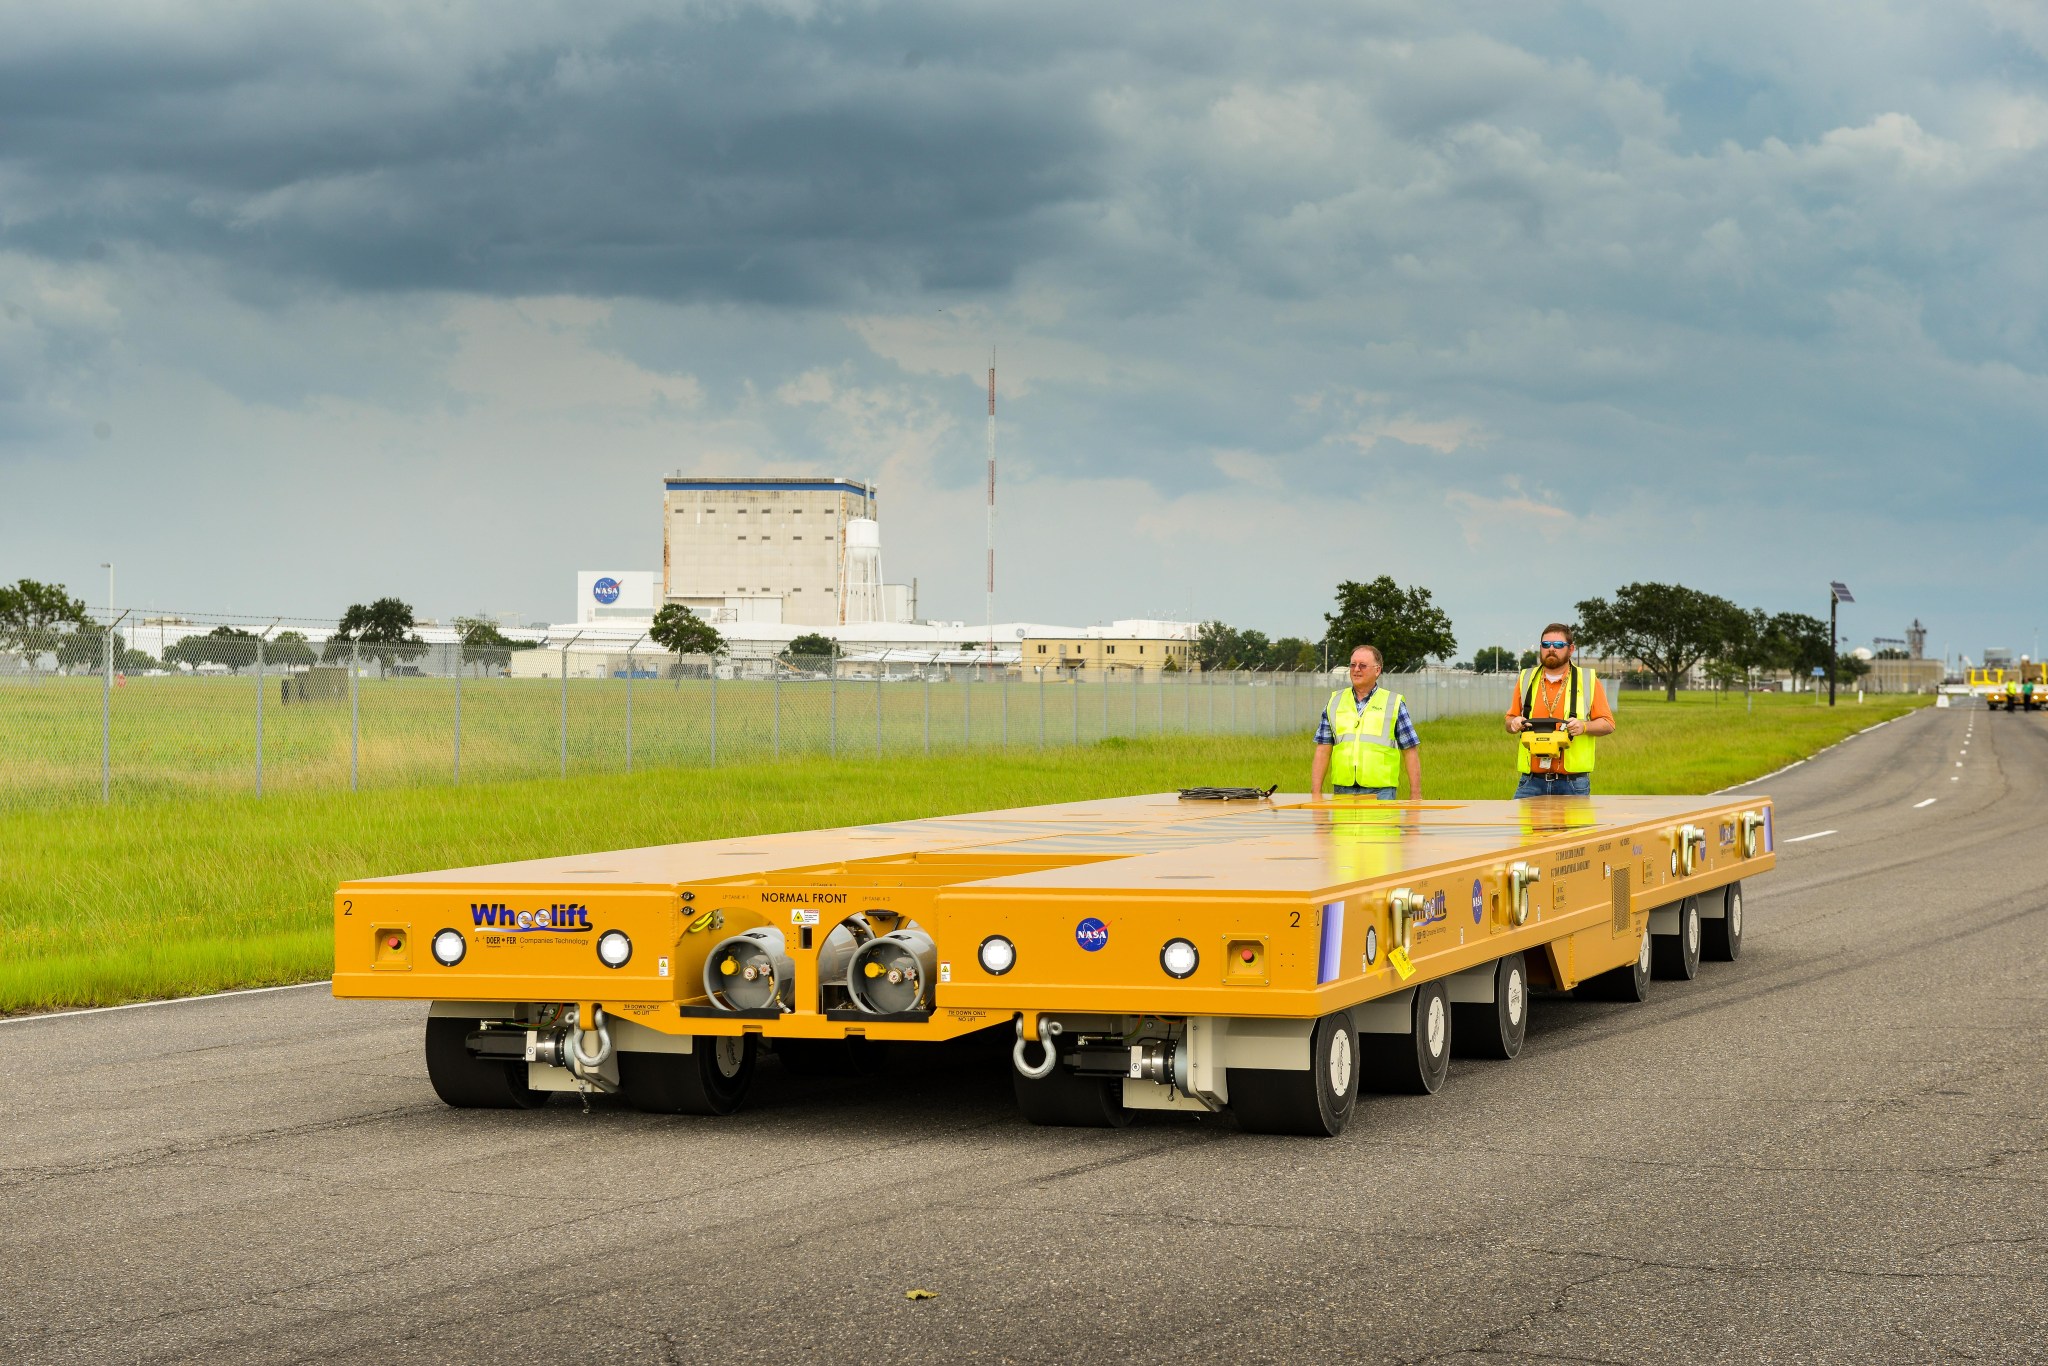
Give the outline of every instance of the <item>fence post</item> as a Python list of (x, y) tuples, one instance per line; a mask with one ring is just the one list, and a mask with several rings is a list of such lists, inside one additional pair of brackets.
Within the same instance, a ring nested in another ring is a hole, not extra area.
[(260, 636), (256, 642), (255, 658), (256, 672), (255, 757), (255, 795), (260, 798), (263, 793), (263, 730), (264, 672), (263, 641)]
[(1041, 665), (1038, 676), (1038, 690), (1039, 712), (1038, 741), (1039, 748), (1044, 749), (1046, 742), (1046, 708), (1045, 685), (1043, 670)]
[(716, 768), (718, 745), (717, 676), (717, 656), (711, 655), (707, 667), (709, 685), (709, 766)]
[(1008, 679), (1006, 667), (999, 680), (999, 694), (1002, 714), (1001, 733), (1001, 746), (1007, 749), (1009, 730)]
[(971, 718), (972, 696), (971, 690), (973, 679), (971, 670), (962, 681), (963, 721), (963, 743), (972, 748), (972, 722)]
[(923, 753), (928, 757), (931, 752), (931, 682), (930, 671), (927, 670), (923, 681), (924, 701), (923, 736)]
[(453, 785), (459, 786), (460, 778), (461, 727), (462, 719), (462, 702), (461, 679), (462, 670), (461, 647), (457, 644), (453, 672), (454, 679), (453, 742), (453, 762), (452, 767)]
[(770, 659), (773, 698), (771, 732), (772, 756), (779, 759), (780, 749), (780, 722), (781, 718), (780, 695), (780, 674), (779, 659)]
[(1079, 711), (1081, 688), (1080, 670), (1076, 669), (1072, 679), (1072, 743), (1078, 747), (1079, 741)]
[(1106, 664), (1103, 671), (1101, 703), (1101, 738), (1105, 740), (1110, 737), (1109, 720), (1109, 682), (1110, 674)]
[(359, 646), (351, 641), (349, 660), (351, 731), (350, 768), (352, 793), (359, 790)]
[(633, 765), (633, 720), (632, 705), (635, 662), (632, 650), (629, 646), (626, 656), (627, 667), (626, 674), (625, 710), (624, 727), (626, 772), (631, 774)]
[(884, 704), (882, 671), (887, 666), (882, 662), (878, 662), (875, 683), (876, 733), (876, 756), (879, 761), (883, 754), (883, 710)]
[(110, 802), (110, 714), (114, 655), (113, 650), (114, 629), (111, 625), (107, 628), (103, 642), (105, 666), (103, 684), (102, 734), (102, 803)]
[(566, 778), (568, 759), (568, 739), (567, 732), (568, 710), (568, 686), (569, 652), (566, 644), (561, 651), (561, 680), (559, 736), (560, 756), (560, 776)]
[(837, 674), (838, 666), (836, 654), (830, 660), (828, 666), (830, 670), (828, 686), (829, 698), (829, 743), (831, 756), (836, 757), (837, 713)]

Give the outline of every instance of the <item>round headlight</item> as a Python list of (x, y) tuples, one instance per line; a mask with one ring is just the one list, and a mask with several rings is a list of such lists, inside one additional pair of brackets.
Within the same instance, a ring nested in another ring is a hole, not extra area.
[(601, 961), (607, 966), (615, 969), (624, 966), (632, 955), (632, 946), (627, 934), (617, 930), (608, 930), (597, 941), (597, 953)]
[(1199, 955), (1195, 946), (1188, 939), (1176, 938), (1167, 942), (1161, 950), (1160, 961), (1163, 970), (1174, 979), (1185, 979), (1195, 972), (1199, 964)]
[(452, 928), (445, 928), (435, 934), (431, 942), (431, 950), (435, 960), (445, 966), (456, 966), (466, 955), (466, 941), (459, 931)]
[(1016, 951), (1013, 942), (1000, 935), (992, 935), (983, 940), (978, 950), (978, 960), (983, 969), (991, 975), (1004, 975), (1015, 965)]

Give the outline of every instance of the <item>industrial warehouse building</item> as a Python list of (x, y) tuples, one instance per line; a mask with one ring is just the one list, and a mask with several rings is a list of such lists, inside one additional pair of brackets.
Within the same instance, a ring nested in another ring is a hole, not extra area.
[(662, 602), (682, 604), (724, 631), (730, 625), (778, 623), (813, 629), (865, 622), (908, 621), (914, 614), (913, 595), (905, 585), (882, 585), (877, 498), (872, 485), (844, 478), (689, 478), (678, 475), (664, 480)]

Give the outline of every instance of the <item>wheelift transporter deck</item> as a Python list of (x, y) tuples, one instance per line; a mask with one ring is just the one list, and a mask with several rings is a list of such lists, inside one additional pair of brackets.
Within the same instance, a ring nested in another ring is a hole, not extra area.
[(1163, 794), (524, 862), (350, 882), (336, 893), (337, 997), (427, 1000), (427, 1071), (441, 1098), (456, 1106), (530, 1107), (555, 1091), (614, 1090), (645, 1110), (724, 1115), (741, 1103), (764, 1045), (798, 1070), (850, 1064), (875, 1041), (931, 1041), (1013, 1026), (1017, 1097), (1037, 1123), (1114, 1125), (1138, 1109), (1232, 1112), (1247, 1130), (1325, 1135), (1342, 1131), (1360, 1089), (1436, 1091), (1453, 1052), (1512, 1059), (1521, 1049), (1532, 986), (1640, 1001), (1653, 975), (1691, 978), (1701, 958), (1733, 960), (1742, 940), (1741, 879), (1775, 865), (1769, 801), (1634, 797), (1409, 803), (1291, 797), (1217, 803)]

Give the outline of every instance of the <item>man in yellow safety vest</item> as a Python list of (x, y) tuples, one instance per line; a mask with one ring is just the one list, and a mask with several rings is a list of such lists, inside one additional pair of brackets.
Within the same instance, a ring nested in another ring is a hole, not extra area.
[(1571, 627), (1554, 621), (1545, 628), (1540, 639), (1540, 667), (1522, 670), (1506, 719), (1506, 729), (1511, 735), (1533, 730), (1562, 730), (1569, 738), (1561, 754), (1533, 753), (1529, 744), (1518, 745), (1516, 798), (1559, 795), (1588, 796), (1596, 754), (1594, 737), (1611, 734), (1615, 728), (1614, 717), (1595, 671), (1572, 665), (1573, 640)]
[(1422, 799), (1418, 737), (1403, 697), (1378, 685), (1383, 659), (1375, 646), (1361, 645), (1353, 651), (1350, 662), (1350, 686), (1333, 692), (1320, 719), (1315, 739), (1311, 786), (1313, 798), (1321, 799), (1327, 777), (1338, 794), (1370, 795), (1388, 801), (1397, 798), (1400, 773), (1405, 766), (1410, 800)]

